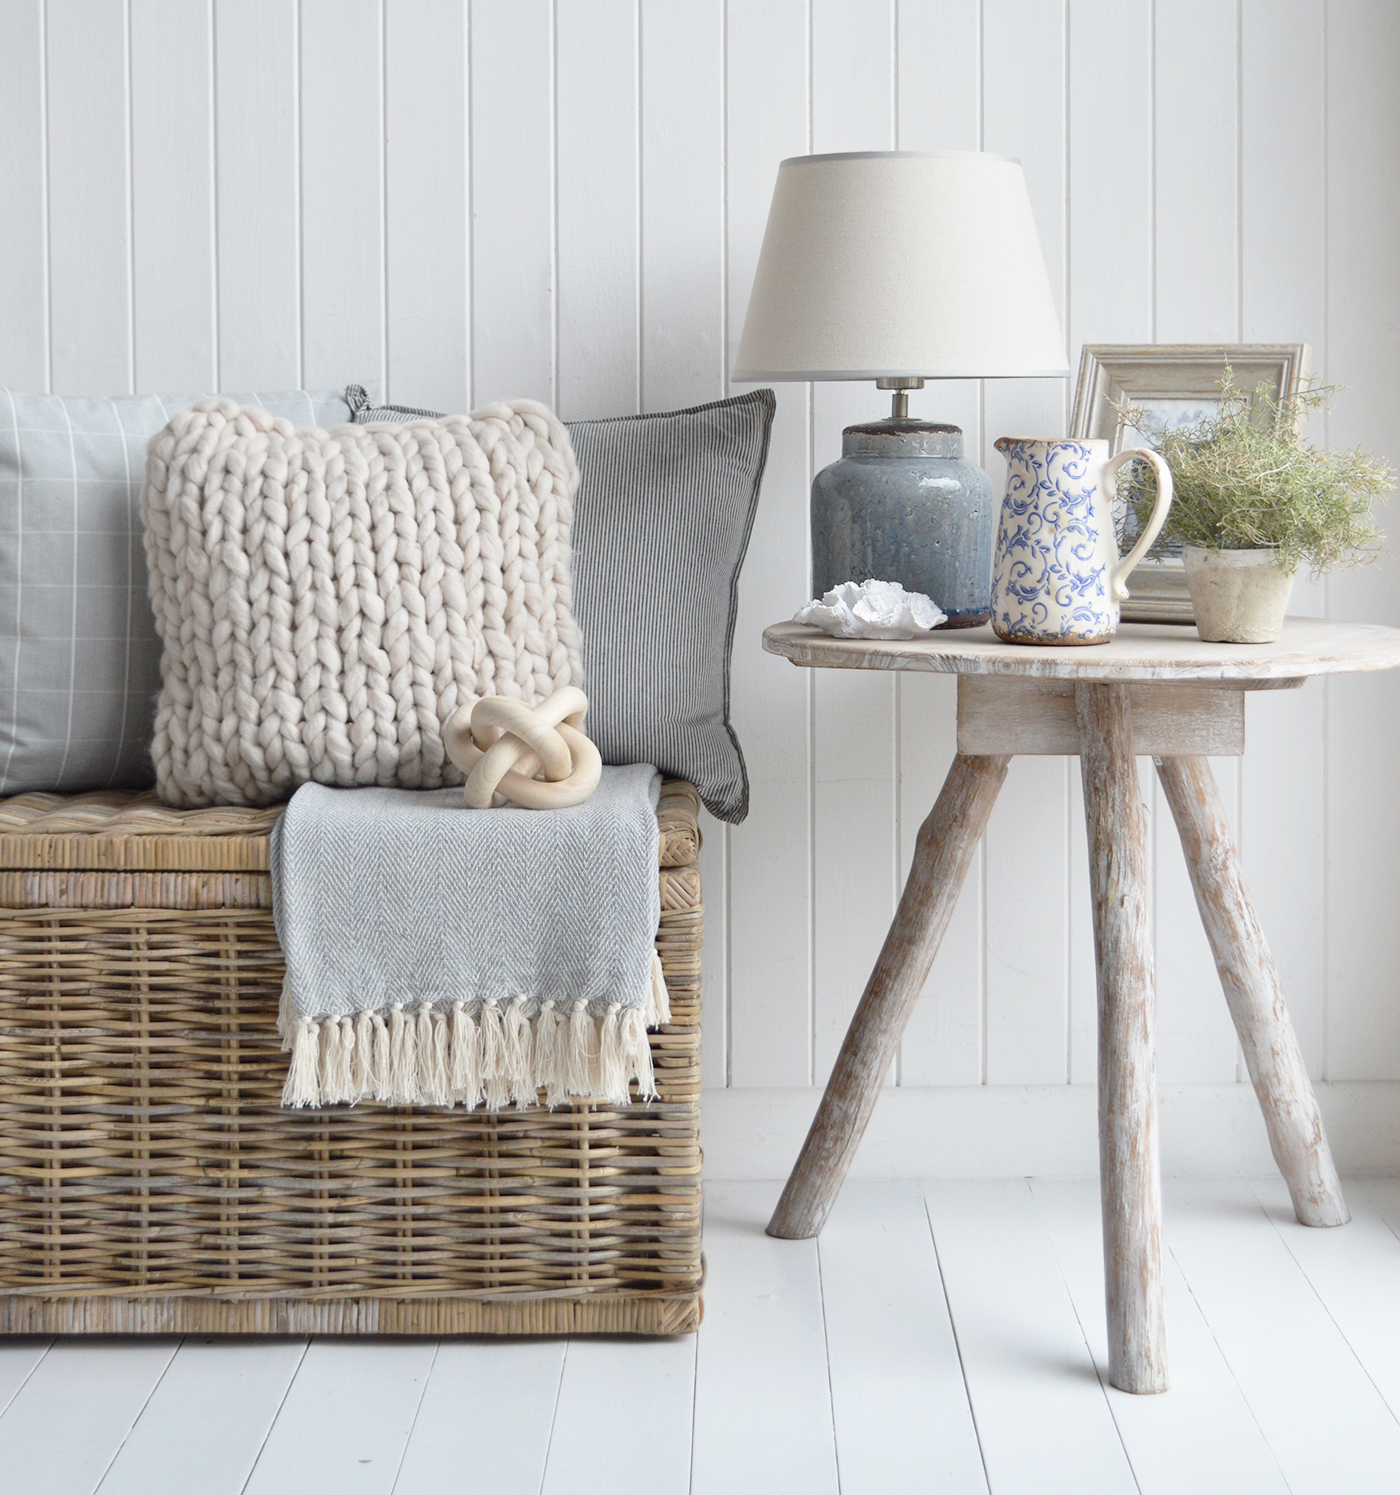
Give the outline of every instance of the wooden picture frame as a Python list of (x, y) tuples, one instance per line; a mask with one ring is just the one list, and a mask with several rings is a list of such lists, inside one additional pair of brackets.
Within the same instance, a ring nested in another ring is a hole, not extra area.
[[(1275, 403), (1284, 406), (1305, 386), (1310, 370), (1309, 345), (1204, 344), (1200, 345), (1084, 345), (1082, 352), (1070, 431), (1071, 437), (1106, 439), (1113, 453), (1134, 442), (1135, 433), (1125, 430), (1113, 404), (1125, 400), (1160, 412), (1170, 422), (1194, 420), (1214, 409), (1218, 402), (1218, 384), (1227, 366), (1233, 371), (1238, 386), (1253, 393), (1262, 383)], [(1178, 556), (1158, 555), (1141, 562), (1129, 580), (1130, 597), (1120, 612), (1124, 621), (1194, 624), (1183, 564)]]

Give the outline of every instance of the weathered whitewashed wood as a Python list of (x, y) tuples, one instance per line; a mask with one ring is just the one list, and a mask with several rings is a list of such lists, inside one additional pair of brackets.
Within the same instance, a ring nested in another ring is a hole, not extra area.
[(1222, 688), (1291, 688), (1307, 676), (1384, 670), (1400, 665), (1400, 628), (1289, 617), (1278, 640), (1268, 645), (1208, 644), (1181, 626), (1125, 623), (1111, 642), (1096, 646), (1034, 647), (1001, 643), (988, 627), (934, 633), (924, 640), (871, 640), (834, 638), (806, 625), (782, 622), (764, 630), (763, 647), (798, 664), (828, 668), (931, 671), (941, 673), (1103, 682), (1212, 681)]
[[(1001, 752), (1017, 755), (1073, 755), (1079, 752), (1079, 731), (1075, 706), (1075, 687), (1067, 682), (960, 676), (958, 683), (958, 751), (967, 754)], [(1244, 692), (1185, 684), (1129, 686), (1134, 754), (1149, 756), (1167, 754), (1238, 755), (1244, 752)]]
[(1159, 757), (1157, 770), (1179, 831), (1200, 913), (1268, 1131), (1273, 1156), (1288, 1186), (1299, 1221), (1310, 1226), (1344, 1225), (1349, 1217), (1307, 1070), (1285, 1006), (1276, 967), (1251, 904), (1220, 797), (1208, 764), (1198, 757)]
[(851, 1023), (812, 1126), (768, 1228), (768, 1234), (794, 1240), (817, 1234), (838, 1192), (872, 1111), (911, 1011), (921, 991), (1010, 760), (1005, 756), (967, 757), (956, 757), (939, 797), (920, 831), (913, 863), (896, 915)]
[(1132, 743), (1129, 693), (1124, 685), (1082, 684), (1076, 687), (1095, 937), (1099, 1011), (1099, 1133), (1110, 1380), (1123, 1391), (1157, 1393), (1168, 1387), (1161, 1253), (1161, 1207), (1154, 1066), (1154, 986), (1149, 920), (1145, 829)]

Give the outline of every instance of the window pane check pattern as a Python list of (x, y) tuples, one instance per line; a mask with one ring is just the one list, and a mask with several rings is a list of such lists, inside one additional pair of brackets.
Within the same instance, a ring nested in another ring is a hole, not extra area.
[[(150, 753), (155, 698), (160, 687), (160, 649), (148, 596), (139, 500), (148, 440), (175, 414), (206, 396), (200, 394), (82, 398), (28, 394), (0, 387), (0, 796), (30, 791), (76, 792), (149, 786), (155, 780)], [(351, 413), (342, 390), (232, 395), (240, 403), (258, 405), (300, 427), (346, 424)]]

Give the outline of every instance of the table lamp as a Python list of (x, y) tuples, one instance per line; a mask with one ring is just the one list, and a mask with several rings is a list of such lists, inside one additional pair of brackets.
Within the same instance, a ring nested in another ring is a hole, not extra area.
[(981, 153), (854, 152), (789, 158), (780, 166), (736, 360), (736, 380), (871, 380), (894, 395), (890, 418), (845, 428), (842, 458), (816, 475), (812, 491), (813, 595), (848, 581), (887, 580), (932, 597), (954, 628), (986, 623), (990, 615), (992, 552), (998, 511), (986, 472), (963, 459), (961, 429), (908, 418), (908, 392), (930, 379), (1062, 376), (1069, 367), (1021, 166), (1017, 158)]

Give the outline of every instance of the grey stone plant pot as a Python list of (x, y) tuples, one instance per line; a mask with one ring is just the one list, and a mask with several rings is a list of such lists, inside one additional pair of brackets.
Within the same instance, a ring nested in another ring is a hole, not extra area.
[(1182, 549), (1187, 581), (1194, 610), (1197, 632), (1203, 641), (1235, 643), (1267, 643), (1280, 635), (1297, 570), (1280, 568), (1271, 549), (1213, 550), (1187, 545)]

